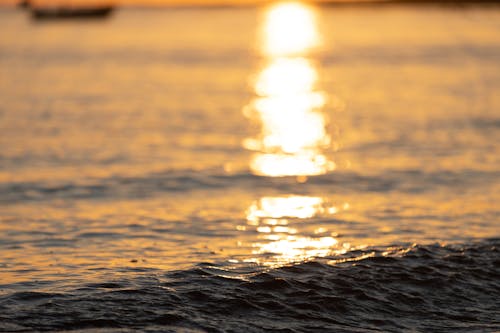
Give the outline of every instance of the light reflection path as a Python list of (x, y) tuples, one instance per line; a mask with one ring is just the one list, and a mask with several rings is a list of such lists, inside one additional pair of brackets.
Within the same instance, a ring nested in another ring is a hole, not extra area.
[[(259, 136), (244, 141), (244, 147), (255, 152), (249, 166), (254, 174), (271, 177), (296, 176), (298, 181), (302, 182), (309, 176), (324, 174), (334, 169), (334, 163), (327, 158), (323, 151), (330, 146), (330, 137), (326, 130), (326, 119), (322, 110), (326, 102), (326, 95), (317, 89), (319, 75), (310, 56), (311, 51), (320, 45), (320, 38), (313, 9), (298, 3), (282, 3), (271, 7), (266, 13), (263, 24), (260, 49), (265, 59), (266, 65), (256, 77), (254, 88), (256, 96), (252, 102), (244, 109), (244, 113), (248, 118), (257, 120), (261, 126), (261, 132)], [(334, 207), (326, 208), (324, 200), (320, 197), (288, 195), (273, 197), (264, 197), (254, 203), (247, 211), (247, 226), (237, 226), (238, 231), (254, 228), (260, 240), (252, 245), (254, 258), (248, 260), (271, 266), (306, 260), (314, 257), (325, 256), (339, 248), (338, 242), (326, 228), (322, 227), (312, 233), (302, 231), (299, 224), (318, 215), (333, 214), (338, 210)]]
[(258, 137), (245, 140), (244, 145), (247, 149), (255, 151), (250, 167), (255, 174), (274, 177), (283, 176), (301, 176), (320, 175), (334, 169), (334, 163), (328, 160), (322, 151), (330, 145), (330, 138), (326, 130), (326, 121), (322, 109), (326, 103), (325, 93), (316, 90), (318, 73), (312, 62), (308, 57), (310, 51), (319, 45), (320, 39), (313, 10), (297, 3), (285, 3), (269, 8), (263, 24), (261, 50), (267, 65), (257, 76), (255, 87), (256, 98), (244, 110), (245, 116), (258, 121), (263, 129)]
[(312, 232), (305, 233), (297, 229), (305, 220), (321, 216), (335, 214), (339, 209), (333, 206), (329, 207), (321, 197), (301, 196), (295, 196), (291, 195), (279, 197), (264, 197), (252, 204), (247, 211), (247, 229), (254, 228), (259, 234), (260, 241), (253, 244), (253, 253), (257, 257), (247, 261), (252, 261), (271, 266), (275, 266), (300, 261), (304, 261), (311, 258), (329, 255), (334, 251), (339, 252), (345, 251), (339, 245), (334, 233), (329, 232), (325, 227), (318, 228)]

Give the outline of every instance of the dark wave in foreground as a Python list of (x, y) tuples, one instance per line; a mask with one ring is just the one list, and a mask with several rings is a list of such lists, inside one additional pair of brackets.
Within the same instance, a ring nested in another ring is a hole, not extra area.
[(471, 244), (442, 246), (438, 245), (378, 248), (350, 252), (344, 255), (273, 269), (254, 266), (235, 268), (202, 264), (190, 270), (169, 272), (147, 271), (140, 277), (82, 285), (69, 291), (52, 292), (20, 291), (8, 294), (0, 298), (0, 331), (116, 330), (239, 332), (375, 332), (492, 332), (500, 330), (500, 239), (491, 239)]

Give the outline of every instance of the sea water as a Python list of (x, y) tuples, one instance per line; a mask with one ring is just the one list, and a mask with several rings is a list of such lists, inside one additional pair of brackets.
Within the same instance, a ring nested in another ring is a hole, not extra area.
[(229, 8), (119, 9), (109, 20), (36, 22), (14, 8), (0, 11), (0, 331), (83, 331), (306, 332), (491, 332), (500, 330), (499, 180), (500, 152), (500, 12), (497, 7), (367, 6), (290, 9), (272, 17), (270, 8)]

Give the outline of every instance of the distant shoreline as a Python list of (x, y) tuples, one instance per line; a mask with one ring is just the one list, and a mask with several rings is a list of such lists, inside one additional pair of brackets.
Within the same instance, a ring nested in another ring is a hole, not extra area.
[(385, 7), (394, 6), (421, 6), (448, 6), (453, 7), (460, 6), (476, 6), (474, 5), (483, 6), (500, 6), (500, 0), (366, 0), (344, 1), (320, 1), (310, 1), (314, 4), (323, 7), (370, 7), (381, 6)]
[[(302, 2), (323, 7), (357, 7), (370, 6), (368, 7), (379, 6), (408, 5), (443, 6), (462, 6), (487, 5), (500, 6), (500, 0), (314, 0)], [(115, 3), (116, 7), (129, 8), (210, 8), (214, 9), (221, 8), (241, 8), (268, 5), (278, 1), (261, 1), (257, 0), (254, 2), (238, 3), (234, 4), (226, 3), (219, 3), (215, 2), (211, 4), (188, 3), (180, 4), (170, 3), (161, 4), (157, 3), (143, 4), (134, 4), (129, 2), (121, 3), (118, 1)], [(0, 3), (0, 8), (17, 7), (16, 3)]]

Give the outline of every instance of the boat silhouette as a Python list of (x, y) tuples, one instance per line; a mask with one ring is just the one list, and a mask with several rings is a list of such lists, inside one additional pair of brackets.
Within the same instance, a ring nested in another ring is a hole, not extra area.
[(76, 6), (67, 5), (49, 6), (35, 6), (28, 1), (25, 0), (20, 3), (20, 6), (27, 9), (30, 13), (32, 18), (37, 20), (64, 19), (76, 19), (81, 18), (81, 19), (104, 18), (109, 16), (114, 11), (114, 6), (105, 4)]

